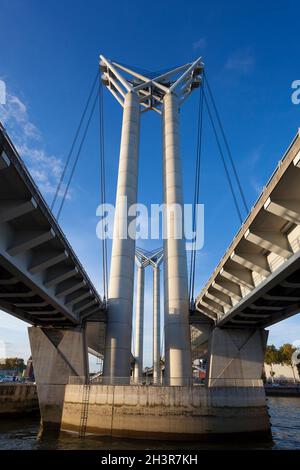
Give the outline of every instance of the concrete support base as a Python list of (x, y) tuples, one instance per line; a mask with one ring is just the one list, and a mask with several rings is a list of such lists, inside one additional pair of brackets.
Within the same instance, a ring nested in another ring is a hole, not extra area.
[(164, 190), (164, 201), (167, 209), (164, 214), (164, 235), (168, 237), (164, 241), (164, 297), (165, 309), (164, 313), (165, 323), (165, 380), (170, 385), (181, 386), (190, 384), (192, 375), (192, 367), (191, 344), (189, 322), (189, 308), (187, 263), (184, 233), (184, 222), (182, 214), (183, 202), (182, 176), (180, 154), (179, 127), (179, 103), (178, 96), (173, 93), (168, 93), (164, 96), (163, 117), (163, 156)]
[(104, 376), (107, 383), (130, 383), (131, 361), (132, 313), (133, 303), (135, 248), (135, 240), (128, 232), (134, 228), (134, 221), (129, 217), (127, 209), (133, 206), (137, 201), (138, 167), (138, 158), (140, 123), (140, 106), (138, 94), (129, 92), (126, 96), (124, 102), (122, 130), (119, 165), (113, 240), (112, 248), (108, 300), (108, 318), (104, 359)]
[(65, 388), (69, 381), (69, 376), (88, 376), (88, 361), (85, 337), (85, 331), (82, 329), (45, 329), (38, 327), (30, 327), (28, 330), (31, 349), (40, 410), (42, 430), (51, 429), (59, 429), (61, 421), (63, 407)]
[(236, 329), (214, 328), (209, 341), (209, 364), (207, 380), (208, 387), (243, 387), (263, 385), (261, 381), (263, 368), (264, 358), (268, 332), (263, 329)]
[(86, 396), (83, 385), (67, 385), (61, 427), (62, 431), (82, 434), (81, 423), (82, 410), (84, 406), (87, 417), (85, 433), (94, 435), (146, 439), (193, 440), (211, 440), (218, 436), (228, 436), (232, 434), (253, 433), (255, 438), (262, 435), (269, 436), (269, 422), (265, 398), (264, 389), (260, 387), (228, 387), (208, 388), (196, 386), (169, 386), (163, 387), (90, 385), (87, 406), (83, 404), (83, 400)]
[(27, 415), (35, 414), (39, 414), (39, 408), (36, 387), (34, 384), (6, 383), (0, 383), (0, 417), (3, 418), (5, 417), (12, 418), (20, 416), (23, 417)]

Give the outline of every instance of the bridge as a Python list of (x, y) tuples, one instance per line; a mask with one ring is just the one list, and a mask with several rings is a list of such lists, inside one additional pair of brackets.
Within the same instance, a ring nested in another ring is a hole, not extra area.
[(35, 326), (69, 326), (80, 325), (84, 319), (94, 314), (104, 315), (105, 307), (100, 297), (34, 182), (1, 124), (0, 129), (0, 228), (1, 232), (0, 243), (0, 307), (5, 311)]
[(252, 327), (267, 327), (299, 312), (300, 308), (300, 198), (299, 190), (300, 183), (300, 135), (299, 130), (261, 194), (254, 206), (208, 281), (196, 299), (196, 309), (212, 319), (217, 326), (245, 328)]
[[(101, 83), (107, 88), (123, 109), (123, 117), (108, 298), (102, 298), (92, 283), (34, 182), (4, 128), (0, 125), (0, 308), (31, 325), (29, 335), (43, 425), (53, 425), (72, 430), (77, 429), (82, 436), (88, 426), (90, 387), (103, 387), (94, 389), (95, 418), (91, 417), (90, 429), (97, 432), (112, 433), (113, 404), (116, 397), (120, 422), (114, 417), (114, 426), (129, 426), (134, 436), (147, 434), (158, 428), (165, 435), (177, 436), (182, 425), (188, 436), (202, 434), (211, 428), (217, 433), (224, 432), (223, 417), (227, 422), (225, 432), (267, 431), (269, 426), (261, 377), (268, 332), (264, 329), (300, 311), (300, 199), (299, 194), (300, 172), (300, 133), (296, 136), (217, 267), (196, 300), (192, 302), (195, 258), (192, 254), (190, 286), (189, 292), (185, 237), (178, 238), (175, 233), (183, 233), (183, 220), (175, 215), (171, 220), (172, 230), (163, 241), (163, 248), (150, 252), (136, 247), (135, 238), (123, 237), (121, 227), (132, 222), (128, 213), (124, 213), (123, 198), (127, 198), (128, 206), (135, 205), (137, 200), (140, 121), (142, 113), (154, 111), (162, 121), (163, 145), (163, 201), (168, 209), (175, 205), (182, 207), (183, 197), (179, 137), (180, 131), (179, 110), (196, 88), (200, 90), (199, 117), (205, 103), (212, 121), (208, 98), (210, 92), (201, 59), (158, 73), (144, 73), (100, 56)], [(144, 305), (144, 268), (153, 267), (153, 389), (141, 389), (143, 377)], [(192, 362), (204, 353), (208, 360), (205, 389), (193, 388)], [(161, 370), (160, 329), (160, 263), (164, 269), (164, 378)], [(88, 351), (101, 357), (104, 363), (99, 385), (89, 383)], [(135, 264), (138, 272), (136, 312), (136, 348), (132, 356), (132, 328)], [(134, 402), (146, 404), (142, 411), (128, 411)], [(159, 404), (158, 421), (152, 421), (154, 400)], [(197, 160), (195, 186), (199, 185), (199, 160)], [(102, 89), (101, 85), (95, 95), (93, 111), (99, 93), (101, 103)], [(234, 410), (234, 421), (226, 415), (226, 409)], [(97, 73), (89, 100), (100, 77)], [(101, 167), (103, 183), (104, 162), (102, 154)], [(188, 410), (178, 413), (185, 402)], [(202, 127), (198, 122), (198, 138)], [(249, 415), (249, 424), (245, 420), (245, 413)]]

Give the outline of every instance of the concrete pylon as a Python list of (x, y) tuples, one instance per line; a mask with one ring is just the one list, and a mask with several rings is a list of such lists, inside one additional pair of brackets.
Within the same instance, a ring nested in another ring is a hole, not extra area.
[(86, 341), (85, 328), (51, 328), (29, 327), (28, 330), (32, 356), (34, 372), (41, 416), (41, 433), (48, 430), (59, 430), (62, 416), (65, 388), (69, 381), (70, 376), (75, 377), (80, 385), (88, 381), (88, 353)]
[[(100, 55), (100, 69), (102, 73), (102, 82), (124, 109), (122, 137), (113, 246), (109, 289), (107, 338), (105, 351), (104, 376), (114, 379), (123, 376), (130, 378), (130, 350), (132, 322), (132, 302), (134, 271), (134, 239), (123, 240), (118, 237), (119, 225), (128, 226), (128, 217), (119, 215), (122, 197), (128, 195), (128, 205), (136, 203), (137, 181), (137, 161), (140, 112), (154, 111), (163, 115), (164, 127), (164, 158), (165, 202), (170, 206), (173, 202), (182, 205), (183, 200), (179, 154), (179, 127), (178, 108), (186, 100), (193, 90), (201, 85), (203, 73), (203, 64), (200, 57), (194, 61), (166, 71), (161, 74), (141, 75), (139, 71), (118, 63)], [(188, 318), (189, 314), (185, 242), (170, 236), (164, 245), (166, 256), (165, 276), (166, 336), (166, 365), (168, 381), (171, 385), (189, 384), (192, 373), (189, 326)]]
[(138, 94), (129, 91), (125, 96), (120, 153), (116, 201), (116, 208), (114, 226), (108, 300), (108, 319), (104, 360), (104, 376), (107, 382), (114, 383), (126, 383), (130, 376), (131, 350), (132, 316), (134, 280), (135, 238), (127, 236), (128, 228), (130, 222), (126, 206), (129, 207), (137, 202), (138, 166), (138, 156), (140, 121), (140, 108)]
[[(187, 263), (183, 225), (183, 199), (182, 178), (180, 156), (179, 125), (179, 100), (175, 93), (165, 93), (163, 111), (163, 157), (164, 179), (164, 202), (166, 206), (164, 227), (168, 229), (168, 233), (164, 235), (164, 288), (165, 310), (165, 380), (171, 385), (187, 385), (191, 382), (192, 372), (191, 343), (190, 338), (188, 288)], [(176, 208), (177, 212), (172, 217), (172, 208)], [(182, 218), (178, 212), (182, 212)], [(168, 218), (170, 223), (166, 224)]]
[(160, 270), (159, 266), (153, 266), (153, 384), (160, 384), (161, 382), (160, 352)]
[[(160, 272), (159, 267), (163, 259), (163, 249), (154, 250), (150, 252), (136, 248), (136, 259), (139, 267), (138, 271), (137, 290), (136, 328), (136, 347), (135, 378), (142, 378), (137, 374), (142, 373), (140, 354), (142, 354), (143, 340), (143, 323), (141, 323), (141, 318), (143, 318), (144, 310), (144, 270), (147, 266), (151, 265), (153, 269), (153, 382), (157, 384), (161, 383), (160, 368)], [(141, 302), (141, 295), (143, 296)]]
[(136, 320), (135, 329), (136, 333), (135, 338), (135, 357), (134, 374), (134, 378), (137, 383), (140, 383), (142, 378), (143, 372), (143, 350), (144, 316), (144, 266), (138, 266), (137, 273), (137, 288), (136, 311)]

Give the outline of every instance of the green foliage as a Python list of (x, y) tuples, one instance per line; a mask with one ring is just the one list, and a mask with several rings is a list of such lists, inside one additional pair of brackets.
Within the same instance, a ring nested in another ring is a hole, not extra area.
[(265, 358), (265, 362), (269, 365), (273, 364), (278, 363), (280, 362), (279, 357), (279, 352), (275, 346), (276, 345), (269, 345), (266, 347)]
[(268, 365), (275, 364), (283, 364), (292, 365), (292, 355), (295, 350), (295, 349), (290, 343), (286, 343), (281, 346), (277, 349), (274, 345), (268, 345), (266, 349), (265, 357), (265, 361)]
[(22, 372), (26, 367), (26, 366), (24, 363), (24, 359), (15, 357), (13, 358), (6, 358), (4, 362), (2, 363), (0, 363), (0, 370), (17, 370)]
[(283, 344), (279, 349), (279, 355), (282, 363), (289, 365), (292, 365), (292, 356), (296, 348), (294, 348), (291, 344), (287, 343), (285, 344)]

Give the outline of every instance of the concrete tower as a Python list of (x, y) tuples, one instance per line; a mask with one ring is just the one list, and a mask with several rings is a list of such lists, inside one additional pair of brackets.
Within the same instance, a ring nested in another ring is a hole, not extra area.
[(143, 367), (143, 345), (144, 323), (144, 292), (145, 264), (136, 255), (137, 263), (137, 294), (136, 303), (135, 342), (135, 352), (134, 375), (134, 379), (135, 383), (140, 383), (142, 379)]
[(143, 336), (144, 314), (144, 271), (147, 266), (152, 266), (153, 272), (153, 383), (158, 385), (160, 382), (160, 376), (161, 372), (160, 365), (160, 265), (163, 260), (163, 249), (155, 250), (151, 252), (136, 248), (136, 258), (138, 266), (137, 287), (136, 312), (135, 350), (135, 359), (134, 376), (135, 382), (139, 383), (142, 379), (143, 363)]
[[(131, 221), (124, 209), (125, 201), (129, 207), (136, 202), (140, 113), (152, 110), (163, 116), (164, 201), (166, 206), (165, 221), (169, 229), (164, 245), (165, 348), (165, 379), (171, 385), (183, 385), (189, 383), (191, 376), (191, 349), (190, 342), (187, 267), (184, 235), (180, 240), (176, 235), (179, 229), (183, 232), (183, 218), (171, 215), (169, 224), (168, 214), (174, 204), (181, 208), (183, 204), (179, 141), (179, 109), (192, 90), (200, 85), (200, 76), (203, 70), (203, 65), (200, 58), (194, 62), (183, 65), (153, 78), (154, 74), (148, 77), (117, 63), (100, 56), (100, 68), (103, 73), (102, 80), (109, 90), (123, 107), (123, 121), (120, 154), (116, 207), (109, 290), (107, 335), (104, 362), (104, 375), (112, 383), (128, 382), (130, 375), (132, 319), (134, 274), (135, 240), (124, 236)], [(157, 270), (154, 279), (154, 293), (159, 287), (159, 274)], [(141, 273), (138, 282), (142, 282)], [(158, 305), (155, 300), (156, 310)]]

